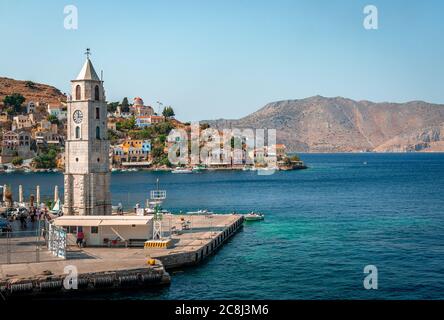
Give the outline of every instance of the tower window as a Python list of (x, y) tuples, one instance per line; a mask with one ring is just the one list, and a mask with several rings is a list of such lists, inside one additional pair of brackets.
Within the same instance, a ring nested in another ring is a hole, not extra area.
[(98, 127), (96, 127), (96, 139), (100, 139), (100, 128)]
[(75, 130), (75, 135), (76, 139), (80, 139), (80, 128), (78, 125)]
[(76, 100), (81, 100), (81, 86), (79, 85), (76, 86), (75, 94)]
[(96, 108), (96, 119), (100, 119), (100, 109), (98, 108)]
[(95, 100), (98, 101), (100, 100), (100, 94), (99, 87), (97, 84), (95, 87)]

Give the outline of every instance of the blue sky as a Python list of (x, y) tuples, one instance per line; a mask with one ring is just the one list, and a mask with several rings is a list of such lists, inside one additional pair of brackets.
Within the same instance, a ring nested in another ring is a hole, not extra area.
[[(128, 97), (141, 96), (147, 104), (154, 104), (158, 100), (173, 106), (179, 119), (188, 120), (241, 117), (255, 111), (269, 102), (286, 99), (297, 99), (319, 94), (326, 96), (343, 96), (359, 100), (392, 101), (424, 100), (444, 104), (444, 19), (444, 1), (422, 1), (298, 0), (211, 0), (101, 1), (52, 0), (46, 1), (0, 0), (0, 76), (30, 80), (51, 84), (65, 92), (69, 91), (69, 81), (75, 77), (83, 64), (85, 47), (90, 47), (93, 53), (92, 59), (98, 73), (103, 69), (108, 101), (113, 101)], [(369, 4), (376, 5), (379, 11), (379, 29), (370, 31), (363, 28), (363, 7)], [(64, 5), (75, 4), (79, 11), (79, 30), (64, 30)]]

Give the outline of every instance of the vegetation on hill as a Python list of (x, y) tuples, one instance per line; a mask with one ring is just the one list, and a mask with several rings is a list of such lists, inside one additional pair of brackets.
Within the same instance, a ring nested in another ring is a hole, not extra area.
[(166, 106), (168, 107), (165, 107), (162, 113), (162, 115), (166, 118), (170, 118), (175, 116), (175, 114), (173, 108), (170, 106)]
[(54, 147), (50, 146), (52, 147), (49, 147), (42, 153), (38, 156), (34, 158), (33, 163), (34, 166), (39, 169), (47, 169), (56, 168), (57, 166), (57, 156), (60, 150), (58, 148)]
[(12, 164), (15, 166), (19, 166), (23, 164), (23, 158), (19, 157), (15, 157), (12, 161)]
[(115, 112), (116, 111), (118, 106), (121, 103), (117, 102), (111, 102), (107, 104), (107, 111), (111, 113)]
[(121, 111), (124, 112), (129, 112), (129, 105), (128, 98), (126, 97), (124, 97), (123, 101), (122, 99), (121, 107)]
[(5, 96), (3, 99), (3, 103), (7, 109), (8, 114), (17, 113), (21, 111), (22, 104), (25, 102), (26, 99), (22, 94), (18, 93), (13, 93), (13, 94)]
[(49, 115), (48, 115), (47, 119), (50, 123), (51, 121), (51, 124), (57, 124), (58, 126), (59, 122), (59, 118), (58, 120), (57, 116), (51, 114)]
[(44, 84), (38, 83), (28, 80), (23, 81), (0, 77), (0, 105), (2, 104), (5, 97), (13, 95), (14, 93), (18, 93), (26, 99), (22, 102), (30, 102), (57, 105), (61, 103), (66, 101), (66, 96), (55, 87)]

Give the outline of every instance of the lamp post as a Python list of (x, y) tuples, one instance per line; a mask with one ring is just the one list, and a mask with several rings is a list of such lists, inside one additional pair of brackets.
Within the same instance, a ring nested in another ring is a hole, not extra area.
[(158, 114), (160, 117), (161, 111), (160, 113), (161, 107), (162, 105), (163, 107), (163, 103), (159, 101), (155, 102), (158, 104)]

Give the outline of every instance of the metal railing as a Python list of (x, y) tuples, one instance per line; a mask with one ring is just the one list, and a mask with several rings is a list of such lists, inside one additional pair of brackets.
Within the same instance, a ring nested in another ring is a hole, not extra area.
[(34, 227), (33, 230), (25, 231), (0, 232), (0, 264), (10, 264), (25, 263), (49, 261), (57, 260), (57, 258), (48, 251), (47, 243), (48, 228), (46, 222), (41, 222)]

